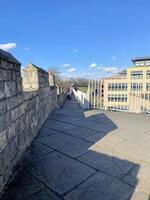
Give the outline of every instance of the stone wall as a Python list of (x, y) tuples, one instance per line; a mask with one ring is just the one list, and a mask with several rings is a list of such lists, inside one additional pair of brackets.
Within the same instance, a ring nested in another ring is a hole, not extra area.
[[(57, 99), (57, 90), (55, 86), (50, 86), (49, 81), (51, 79), (51, 84), (54, 82), (47, 72), (33, 64), (29, 64), (23, 71), (23, 82), (21, 76), (21, 64), (10, 54), (0, 50), (0, 193), (4, 188), (12, 174), (15, 171), (15, 167), (19, 161), (23, 153), (30, 144), (36, 135), (38, 131), (45, 121), (52, 110), (56, 108), (58, 100)], [(63, 92), (61, 97), (63, 100), (58, 103), (63, 103), (65, 96)]]

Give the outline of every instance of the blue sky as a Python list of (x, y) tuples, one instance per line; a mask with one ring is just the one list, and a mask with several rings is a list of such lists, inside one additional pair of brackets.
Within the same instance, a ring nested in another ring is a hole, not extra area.
[(28, 0), (24, 1), (16, 0), (5, 0), (0, 3), (1, 7), (0, 16), (0, 47), (6, 49), (15, 55), (24, 66), (30, 62), (32, 62), (39, 66), (44, 68), (55, 67), (60, 69), (65, 75), (98, 76), (104, 76), (131, 65), (131, 58), (137, 56), (146, 56), (150, 55), (150, 11), (150, 0), (74, 0)]

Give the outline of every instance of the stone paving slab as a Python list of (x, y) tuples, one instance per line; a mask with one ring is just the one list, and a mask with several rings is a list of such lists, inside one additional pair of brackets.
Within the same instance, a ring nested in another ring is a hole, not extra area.
[(88, 138), (94, 136), (98, 134), (99, 138), (101, 134), (101, 138), (104, 137), (104, 134), (99, 132), (100, 131), (97, 131), (83, 127), (77, 127), (66, 131), (65, 132), (71, 135), (85, 139), (89, 140), (88, 139)]
[(75, 187), (84, 181), (90, 176), (95, 173), (95, 170), (91, 169), (91, 168), (77, 161), (57, 152), (54, 152), (36, 162), (34, 162), (25, 166), (25, 170), (32, 174), (44, 183), (50, 188), (55, 191), (60, 195), (61, 195), (67, 192)]
[(50, 119), (52, 120), (47, 120), (45, 124), (44, 125), (44, 126), (49, 128), (54, 129), (61, 131), (67, 130), (77, 127), (75, 125), (67, 124), (69, 123), (62, 122), (55, 120), (54, 120)]
[(102, 173), (97, 173), (87, 181), (79, 186), (79, 187), (68, 195), (66, 196), (65, 200), (125, 200), (129, 199), (132, 194), (133, 190), (134, 189), (125, 184), (120, 182), (115, 179), (108, 176)]
[(37, 138), (45, 137), (50, 135), (58, 133), (58, 131), (56, 130), (45, 127), (43, 127), (39, 130), (39, 134), (38, 132)]
[(145, 145), (145, 144), (149, 139), (150, 141), (150, 135), (147, 135), (143, 133), (136, 129), (125, 129), (123, 130), (122, 130), (116, 133), (115, 135), (124, 140), (126, 140), (133, 143), (143, 145), (141, 144)]
[[(145, 164), (140, 164), (140, 166), (138, 166), (132, 169), (130, 173), (124, 177), (124, 182), (133, 186), (136, 187), (136, 190), (139, 191), (143, 192), (148, 195), (150, 195), (150, 166), (144, 163)], [(138, 181), (135, 181), (135, 178), (136, 176)]]
[(126, 141), (127, 140), (125, 140), (121, 138), (116, 135), (107, 134), (105, 137), (101, 138), (101, 140), (98, 140), (96, 143), (96, 145), (110, 148), (113, 148), (118, 145), (121, 144)]
[(39, 139), (40, 142), (52, 148), (61, 152), (74, 158), (78, 157), (79, 156), (88, 151), (88, 149), (91, 145), (91, 143), (82, 139), (71, 136), (60, 132), (59, 133), (54, 135), (50, 135), (49, 137), (46, 137)]
[(27, 151), (23, 159), (24, 164), (26, 162), (31, 162), (38, 159), (43, 156), (47, 155), (49, 153), (53, 152), (54, 150), (50, 148), (45, 145), (40, 143), (40, 142), (37, 141), (39, 140), (35, 140)]
[(106, 134), (113, 130), (117, 128), (115, 124), (111, 123), (113, 124), (102, 124), (91, 121), (89, 121), (85, 119), (86, 120), (82, 120), (73, 122), (74, 125), (75, 123), (75, 125), (84, 127), (89, 128), (94, 130), (99, 131)]
[(96, 123), (100, 124), (109, 125), (113, 124), (113, 122), (108, 116), (103, 113), (99, 113), (101, 114), (94, 115), (86, 118), (83, 118), (87, 121)]
[(127, 142), (125, 142), (121, 144), (120, 144), (114, 148), (115, 150), (115, 151), (128, 155), (133, 156), (131, 157), (136, 158), (142, 161), (149, 162), (150, 164), (150, 145), (149, 147), (145, 147), (141, 145), (130, 143), (132, 142), (125, 141)]
[(58, 200), (57, 196), (46, 188), (36, 179), (28, 173), (26, 173), (23, 169), (17, 176), (9, 188), (5, 194), (2, 198), (2, 200)]
[(122, 179), (123, 181), (124, 176), (132, 169), (137, 165), (127, 160), (123, 160), (114, 156), (112, 152), (110, 152), (110, 155), (94, 151), (90, 150), (92, 151), (87, 151), (89, 152), (78, 158), (78, 159), (84, 163), (89, 165), (90, 166), (94, 167), (94, 168), (107, 174), (111, 176), (111, 177), (115, 177), (121, 180)]
[(54, 113), (47, 118), (49, 119), (53, 119), (64, 122), (68, 122), (66, 123), (71, 122), (78, 121), (79, 119), (83, 119), (86, 117), (82, 116), (78, 117), (68, 116), (69, 115), (58, 113), (60, 114)]
[(98, 141), (99, 141), (103, 138), (104, 138), (105, 135), (104, 134), (99, 132), (98, 134), (91, 136), (85, 139), (90, 142), (95, 143)]
[(150, 195), (148, 195), (142, 192), (134, 192), (131, 198), (129, 199), (132, 200), (149, 200), (150, 199)]

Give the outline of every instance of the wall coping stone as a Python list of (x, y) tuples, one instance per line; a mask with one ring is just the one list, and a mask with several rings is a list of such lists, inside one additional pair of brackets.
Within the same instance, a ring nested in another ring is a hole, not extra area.
[(0, 58), (4, 59), (15, 64), (21, 65), (21, 64), (12, 54), (1, 49), (0, 50)]
[(25, 70), (34, 70), (39, 72), (48, 74), (48, 72), (41, 68), (32, 63), (28, 64), (24, 69)]

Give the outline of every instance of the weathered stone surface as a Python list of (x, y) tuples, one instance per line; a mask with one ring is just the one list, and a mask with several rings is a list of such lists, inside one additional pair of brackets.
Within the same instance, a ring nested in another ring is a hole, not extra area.
[(97, 123), (93, 121), (89, 121), (89, 118), (88, 120), (86, 119), (82, 120), (73, 122), (73, 124), (88, 128), (101, 132), (105, 134), (106, 134), (113, 130), (117, 128), (115, 124), (111, 123), (112, 124), (103, 124)]
[[(96, 151), (89, 150), (88, 153), (85, 154), (79, 158), (78, 159), (90, 166), (91, 166), (98, 170), (110, 175), (110, 176), (115, 177), (121, 179), (132, 169), (137, 165), (127, 160), (123, 160), (114, 156), (112, 152), (109, 153), (110, 155), (102, 153), (99, 151), (96, 152)], [(136, 181), (137, 183), (137, 180)]]
[(11, 79), (11, 71), (9, 70), (0, 69), (0, 81), (10, 81)]
[(121, 138), (122, 139), (130, 142), (136, 144), (143, 144), (145, 147), (145, 143), (149, 140), (150, 140), (150, 136), (145, 134), (140, 131), (136, 129), (130, 129), (126, 128), (126, 129), (121, 130), (115, 134), (116, 136)]
[(5, 96), (7, 97), (11, 97), (12, 93), (12, 82), (10, 81), (6, 81), (8, 82), (4, 82), (4, 86)]
[(59, 132), (58, 134), (50, 135), (50, 136), (39, 139), (40, 142), (47, 145), (48, 146), (58, 150), (59, 151), (65, 153), (65, 154), (70, 156), (74, 158), (79, 156), (86, 152), (91, 145), (91, 143), (83, 140), (79, 138), (75, 138), (66, 134)]
[(47, 120), (44, 126), (49, 128), (54, 129), (61, 131), (68, 130), (76, 127), (76, 126), (66, 123), (54, 120)]
[(42, 127), (39, 131), (37, 138), (47, 137), (48, 136), (53, 134), (57, 134), (58, 132), (59, 131), (55, 130), (45, 127)]
[(133, 191), (133, 188), (121, 182), (117, 181), (117, 180), (106, 175), (102, 173), (98, 173), (96, 174), (84, 183), (82, 184), (75, 190), (66, 196), (65, 200), (125, 200), (130, 199), (131, 196)]
[(20, 171), (22, 172), (18, 174), (14, 181), (14, 184), (11, 184), (9, 188), (9, 191), (4, 194), (2, 198), (4, 200), (22, 200), (20, 199), (27, 200), (35, 200), (39, 199), (40, 200), (40, 198), (44, 200), (50, 198), (48, 199), (57, 200), (57, 198), (52, 192), (48, 191), (47, 190), (44, 186), (37, 181), (34, 177), (23, 171)]
[(84, 181), (87, 178), (96, 172), (92, 169), (79, 162), (65, 156), (64, 155), (57, 152), (54, 152), (44, 157), (36, 162), (33, 162), (33, 163), (26, 166), (26, 170), (33, 174), (36, 177), (46, 184), (47, 186), (51, 188), (55, 191), (60, 194), (64, 194), (65, 193)]
[(124, 140), (119, 137), (115, 135), (107, 134), (108, 135), (104, 135), (106, 136), (102, 138), (96, 142), (96, 145), (101, 146), (112, 148), (126, 141)]
[(0, 82), (0, 99), (4, 98), (5, 95), (4, 90), (4, 82)]
[(127, 141), (127, 142), (122, 143), (115, 147), (115, 151), (125, 154), (132, 156), (134, 158), (136, 158), (142, 161), (142, 160), (148, 162), (150, 162), (150, 156), (149, 151), (150, 153), (150, 147), (139, 146), (138, 144), (134, 144), (130, 142)]
[[(139, 166), (137, 166), (131, 170), (129, 174), (127, 174), (124, 178), (124, 182), (125, 182), (135, 187), (137, 191), (141, 191), (146, 194), (149, 194), (150, 192), (150, 167), (149, 165), (144, 163), (145, 164), (141, 164), (139, 168)], [(135, 181), (135, 177), (137, 176), (138, 178), (138, 182)]]
[(36, 141), (33, 142), (31, 146), (26, 153), (23, 160), (24, 164), (26, 162), (31, 162), (35, 160), (40, 159), (41, 157), (46, 155), (54, 151), (54, 150), (42, 144), (36, 140)]
[(6, 113), (6, 102), (4, 101), (0, 101), (0, 115), (4, 115), (2, 114)]
[(88, 128), (81, 127), (77, 127), (66, 131), (65, 132), (71, 135), (85, 139), (89, 139), (87, 138), (94, 136), (98, 134), (100, 137), (100, 134), (102, 138), (104, 135), (104, 134), (97, 131), (88, 129)]
[(149, 194), (146, 194), (142, 192), (134, 192), (134, 193), (130, 199), (131, 200), (149, 200), (150, 196)]
[(98, 141), (99, 141), (104, 137), (106, 136), (104, 134), (99, 132), (98, 134), (88, 137), (86, 140), (90, 142), (95, 143)]

